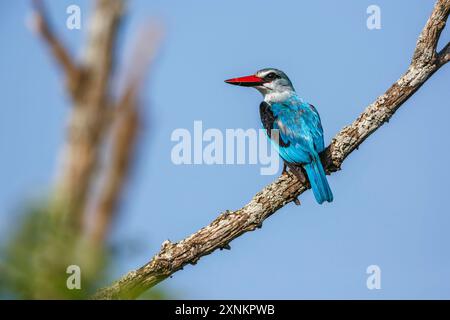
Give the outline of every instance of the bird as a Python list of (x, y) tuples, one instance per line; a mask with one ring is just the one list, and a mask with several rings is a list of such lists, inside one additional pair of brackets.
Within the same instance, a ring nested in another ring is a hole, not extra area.
[[(264, 96), (259, 108), (261, 120), (267, 136), (284, 162), (283, 175), (288, 167), (302, 183), (306, 181), (304, 171), (309, 180), (316, 201), (320, 204), (333, 201), (333, 194), (330, 187), (319, 155), (324, 149), (324, 141), (323, 130), (319, 113), (313, 105), (304, 101), (297, 93), (291, 81), (283, 71), (273, 68), (264, 68), (252, 75), (225, 80), (226, 83), (239, 86), (255, 88)], [(295, 204), (300, 204), (297, 199)]]

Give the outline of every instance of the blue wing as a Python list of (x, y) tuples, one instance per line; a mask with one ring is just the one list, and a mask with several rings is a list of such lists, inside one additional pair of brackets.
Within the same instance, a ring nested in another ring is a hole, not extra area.
[(276, 117), (273, 123), (273, 129), (279, 129), (280, 139), (282, 143), (278, 146), (278, 150), (282, 158), (291, 163), (307, 163), (311, 162), (311, 158), (315, 156), (324, 149), (323, 131), (319, 115), (316, 110), (312, 105), (305, 103), (297, 104), (272, 104), (272, 110), (276, 112)]

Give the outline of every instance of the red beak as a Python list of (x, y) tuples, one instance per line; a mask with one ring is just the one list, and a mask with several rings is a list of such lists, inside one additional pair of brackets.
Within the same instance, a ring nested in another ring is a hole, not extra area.
[(232, 78), (232, 79), (225, 80), (226, 83), (234, 85), (244, 86), (249, 87), (261, 85), (264, 81), (263, 79), (255, 75), (252, 75), (248, 76), (236, 78)]

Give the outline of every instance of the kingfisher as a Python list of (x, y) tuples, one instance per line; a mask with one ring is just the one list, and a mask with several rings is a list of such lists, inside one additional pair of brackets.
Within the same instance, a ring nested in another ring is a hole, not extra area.
[[(255, 88), (262, 94), (264, 99), (260, 106), (260, 115), (262, 124), (270, 141), (284, 161), (283, 174), (289, 168), (301, 182), (306, 182), (305, 171), (309, 181), (316, 200), (319, 204), (333, 201), (333, 195), (327, 180), (325, 172), (319, 155), (324, 149), (324, 143), (323, 130), (320, 117), (316, 109), (313, 105), (303, 101), (296, 92), (290, 80), (283, 71), (273, 68), (265, 68), (252, 75), (224, 80), (229, 84)], [(299, 204), (298, 199), (295, 204)]]

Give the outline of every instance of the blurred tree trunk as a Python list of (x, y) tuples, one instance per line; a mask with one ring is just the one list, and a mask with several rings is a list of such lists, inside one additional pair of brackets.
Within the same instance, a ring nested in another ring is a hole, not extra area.
[[(61, 154), (61, 165), (58, 171), (58, 178), (55, 184), (53, 202), (55, 211), (65, 216), (74, 229), (80, 232), (88, 232), (90, 239), (100, 244), (104, 241), (114, 217), (117, 205), (132, 162), (141, 119), (141, 110), (138, 106), (138, 90), (142, 82), (150, 59), (153, 55), (157, 32), (152, 31), (143, 33), (146, 38), (139, 41), (136, 50), (139, 56), (134, 57), (128, 69), (122, 95), (117, 97), (112, 95), (112, 87), (115, 83), (113, 76), (114, 71), (117, 33), (121, 26), (124, 9), (124, 0), (96, 0), (89, 24), (87, 41), (81, 62), (75, 62), (53, 31), (42, 2), (38, 0), (33, 0), (37, 15), (37, 29), (49, 47), (55, 60), (63, 69), (72, 106), (67, 129), (66, 141)], [(85, 225), (89, 217), (90, 226)]]
[[(117, 211), (119, 201), (133, 162), (142, 116), (138, 96), (150, 60), (153, 56), (159, 30), (149, 26), (142, 35), (146, 39), (138, 39), (134, 56), (125, 74), (121, 94), (113, 94), (112, 88), (116, 88), (117, 80), (114, 76), (117, 34), (121, 26), (125, 8), (123, 0), (95, 0), (87, 31), (87, 41), (80, 61), (75, 61), (53, 29), (43, 1), (33, 0), (36, 30), (47, 45), (53, 58), (62, 69), (71, 103), (65, 142), (61, 154), (61, 161), (54, 187), (48, 201), (29, 209), (22, 224), (7, 246), (5, 271), (7, 275), (0, 280), (0, 287), (20, 298), (85, 298), (105, 276), (108, 256), (106, 241)], [(80, 266), (83, 275), (82, 290), (68, 290), (66, 280), (69, 276), (65, 269), (72, 264)]]

